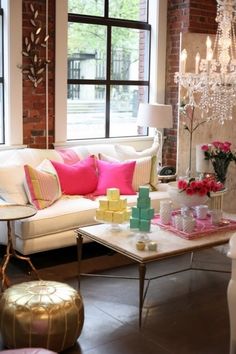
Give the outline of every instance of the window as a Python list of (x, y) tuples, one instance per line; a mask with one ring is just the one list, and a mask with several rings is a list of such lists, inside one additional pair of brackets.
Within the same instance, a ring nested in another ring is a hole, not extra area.
[(146, 135), (147, 131), (137, 127), (136, 122), (139, 102), (147, 102), (149, 94), (149, 69), (150, 47), (150, 27), (147, 16), (148, 11), (148, 0), (68, 0), (68, 25), (67, 92), (67, 140), (98, 138), (123, 137)]
[(0, 2), (0, 144), (4, 144), (5, 142), (5, 138), (4, 119), (4, 79), (3, 60), (3, 11), (1, 1)]

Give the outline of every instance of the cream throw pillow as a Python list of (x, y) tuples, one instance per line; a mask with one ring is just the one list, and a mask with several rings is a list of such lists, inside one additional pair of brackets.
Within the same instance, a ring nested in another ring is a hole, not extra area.
[(125, 145), (115, 144), (115, 149), (119, 160), (122, 161), (129, 159), (135, 159), (143, 157), (156, 156), (158, 156), (157, 155), (159, 148), (159, 143), (155, 142), (154, 142), (152, 146), (142, 151), (136, 151), (134, 147)]
[(24, 169), (23, 165), (8, 165), (0, 167), (0, 197), (6, 201), (7, 203), (18, 204), (24, 205), (28, 203), (28, 199), (24, 188)]
[[(132, 184), (133, 190), (138, 191), (140, 186), (149, 185), (151, 190), (157, 190), (157, 173), (155, 169), (156, 163), (156, 156), (147, 156), (149, 157), (145, 157), (136, 159), (132, 159), (124, 160), (127, 162), (132, 161), (136, 161), (133, 178)], [(118, 162), (120, 161), (116, 159), (107, 155), (100, 153), (99, 155), (99, 159), (110, 162)]]

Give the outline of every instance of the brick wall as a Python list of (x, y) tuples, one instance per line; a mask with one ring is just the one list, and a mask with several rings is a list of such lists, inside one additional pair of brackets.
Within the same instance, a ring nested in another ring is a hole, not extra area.
[(215, 20), (216, 14), (216, 0), (168, 0), (167, 32), (167, 59), (166, 82), (167, 82), (166, 89), (166, 103), (173, 105), (173, 113), (174, 125), (173, 129), (164, 130), (167, 138), (164, 144), (163, 151), (163, 165), (169, 165), (176, 166), (177, 140), (178, 112), (178, 86), (174, 82), (174, 73), (179, 70), (180, 33), (181, 32), (216, 33), (216, 24)]
[[(43, 80), (36, 88), (28, 78), (28, 73), (23, 75), (23, 143), (34, 148), (46, 148), (46, 89), (45, 70), (42, 76), (43, 76)], [(51, 62), (48, 65), (48, 114), (49, 118), (48, 123), (48, 134), (49, 148), (54, 140), (54, 97), (55, 75), (54, 71), (55, 65), (55, 0), (48, 0), (48, 23), (49, 25), (48, 32), (50, 36), (48, 42), (48, 57)], [(45, 43), (44, 41), (46, 30), (45, 26), (46, 22), (46, 0), (23, 0), (22, 4), (23, 8), (22, 18), (23, 24), (23, 36), (22, 40), (24, 44), (26, 36), (27, 37), (32, 46), (31, 31), (34, 35), (34, 41), (35, 39), (35, 32), (40, 26), (41, 30), (39, 35), (40, 39), (39, 43)], [(46, 50), (43, 46), (37, 53), (39, 59), (45, 59)], [(30, 60), (27, 56), (23, 56), (23, 64), (27, 70)], [(37, 9), (38, 11), (38, 15), (35, 19), (36, 27), (33, 26), (30, 20), (34, 19), (34, 15)], [(30, 9), (33, 4), (34, 12)]]

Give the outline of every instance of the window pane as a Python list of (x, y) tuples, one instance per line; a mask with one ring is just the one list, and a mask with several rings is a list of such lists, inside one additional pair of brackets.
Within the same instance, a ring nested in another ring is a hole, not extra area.
[(115, 80), (148, 80), (149, 62), (149, 32), (144, 30), (131, 29), (127, 28), (114, 27), (112, 30), (112, 51), (111, 78)]
[(3, 100), (3, 86), (4, 85), (0, 84), (0, 144), (4, 144), (4, 128), (3, 121), (4, 123), (3, 112), (3, 105), (4, 107)]
[(70, 13), (74, 13), (86, 15), (97, 16), (104, 16), (104, 0), (68, 0), (68, 12)]
[(105, 75), (106, 71), (105, 69), (106, 63), (106, 26), (88, 24), (70, 23), (68, 25), (68, 79), (105, 79)]
[(146, 135), (148, 129), (138, 128), (136, 123), (137, 119), (138, 107), (140, 102), (147, 102), (148, 94), (148, 87), (144, 86), (112, 86), (111, 93), (111, 99), (110, 136), (113, 137), (125, 136)]
[(0, 16), (0, 74), (1, 78), (3, 75), (2, 66), (3, 62), (2, 64), (3, 55), (2, 50), (3, 52), (2, 34), (2, 16)]
[(145, 0), (109, 0), (109, 17), (124, 19), (140, 21), (147, 21), (147, 1)]
[(105, 86), (101, 85), (68, 85), (67, 115), (67, 139), (70, 140), (74, 139), (93, 138), (100, 138), (105, 137)]

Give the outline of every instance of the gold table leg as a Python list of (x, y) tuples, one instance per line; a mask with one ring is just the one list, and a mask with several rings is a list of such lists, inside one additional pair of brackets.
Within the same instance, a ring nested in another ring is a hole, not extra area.
[(142, 312), (144, 300), (144, 286), (146, 270), (146, 265), (142, 263), (139, 263), (139, 328), (141, 328), (142, 322)]
[(6, 275), (6, 269), (10, 260), (12, 256), (19, 259), (26, 261), (30, 266), (33, 271), (36, 275), (38, 279), (40, 279), (39, 275), (36, 269), (32, 263), (30, 259), (30, 257), (22, 256), (16, 253), (15, 248), (14, 250), (11, 232), (11, 227), (10, 220), (8, 220), (7, 223), (8, 237), (8, 241), (5, 255), (4, 255), (2, 263), (0, 269), (0, 273), (2, 280), (1, 284), (1, 288), (3, 291), (4, 287), (8, 287), (10, 284), (9, 278)]
[(77, 233), (77, 258), (78, 274), (78, 290), (80, 290), (81, 271), (81, 264), (82, 252), (83, 236), (79, 233)]

